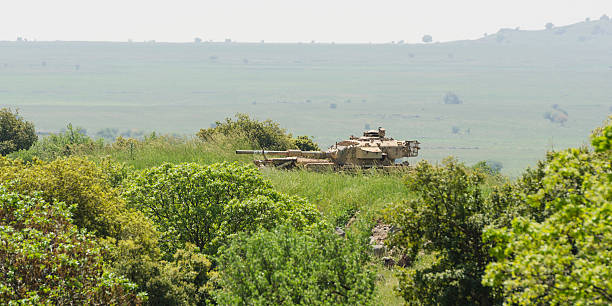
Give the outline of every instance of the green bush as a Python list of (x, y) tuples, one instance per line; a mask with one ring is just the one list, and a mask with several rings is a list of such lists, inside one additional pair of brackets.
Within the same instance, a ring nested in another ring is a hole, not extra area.
[(319, 151), (320, 149), (318, 145), (311, 138), (307, 136), (298, 136), (297, 138), (293, 139), (295, 146), (299, 149), (303, 151)]
[(135, 292), (135, 286), (123, 278), (105, 272), (101, 248), (96, 243), (95, 237), (77, 229), (71, 222), (69, 207), (60, 202), (48, 202), (37, 196), (31, 197), (10, 192), (0, 184), (0, 272), (0, 304), (53, 304), (57, 305), (68, 304), (138, 304), (143, 300)]
[(92, 162), (82, 158), (71, 157), (59, 159), (49, 162), (37, 160), (29, 164), (7, 158), (0, 158), (0, 183), (4, 182), (9, 189), (25, 194), (32, 194), (36, 192), (42, 192), (41, 196), (48, 202), (56, 200), (75, 206), (73, 217), (74, 223), (77, 227), (86, 229), (99, 236), (117, 236), (121, 226), (117, 221), (124, 209), (125, 203), (119, 196), (119, 192), (110, 186), (106, 176), (97, 165)]
[(37, 139), (33, 123), (24, 120), (18, 113), (6, 108), (2, 108), (0, 111), (0, 155), (6, 155), (12, 152), (20, 150), (28, 150)]
[[(159, 242), (161, 234), (155, 229), (153, 223), (142, 212), (127, 208), (124, 200), (112, 185), (121, 186), (130, 170), (109, 160), (104, 160), (101, 167), (86, 159), (75, 157), (63, 158), (48, 162), (38, 160), (30, 164), (2, 157), (0, 161), (0, 183), (4, 182), (10, 189), (32, 195), (41, 192), (39, 196), (47, 201), (60, 200), (73, 206), (72, 220), (79, 228), (86, 229), (100, 237), (101, 243), (106, 249), (104, 256), (109, 271), (127, 278), (150, 296), (149, 303), (158, 304), (167, 301), (184, 301), (185, 292), (170, 286), (160, 285), (160, 283), (181, 284), (189, 288), (201, 288), (200, 278), (189, 279), (188, 275), (208, 273), (208, 269), (202, 270), (196, 265), (177, 259), (173, 252), (167, 253), (160, 249)], [(169, 270), (171, 266), (187, 274), (182, 276)], [(201, 295), (190, 295), (193, 301), (201, 301)], [(189, 252), (193, 253), (193, 249), (179, 250), (179, 252)], [(201, 261), (198, 254), (193, 260)], [(176, 302), (177, 305), (184, 302)]]
[[(483, 283), (503, 290), (506, 303), (523, 305), (534, 304), (553, 304), (600, 305), (612, 303), (612, 185), (612, 152), (608, 144), (612, 142), (612, 124), (609, 124), (592, 135), (592, 142), (595, 152), (583, 148), (551, 153), (533, 181), (532, 187), (523, 192), (523, 196), (512, 197), (514, 204), (509, 206), (512, 220), (507, 227), (489, 228), (484, 235), (485, 240), (495, 244), (490, 252), (497, 260), (487, 266)], [(513, 207), (536, 207), (536, 214), (515, 214)]]
[(80, 127), (75, 128), (70, 124), (69, 124), (66, 131), (58, 134), (52, 134), (37, 141), (27, 150), (23, 150), (13, 153), (11, 157), (23, 159), (27, 161), (31, 161), (35, 158), (51, 161), (59, 157), (67, 157), (80, 152), (90, 152), (94, 150), (102, 148), (104, 144), (102, 139), (95, 141), (85, 134), (85, 131)]
[(234, 137), (238, 138), (243, 137), (249, 140), (252, 149), (281, 150), (293, 149), (296, 148), (293, 140), (291, 134), (287, 134), (285, 130), (280, 127), (279, 124), (269, 119), (262, 122), (252, 119), (246, 114), (237, 114), (235, 121), (231, 118), (227, 118), (222, 122), (216, 122), (216, 126), (209, 128), (200, 130), (196, 135), (203, 140), (209, 140), (220, 134), (226, 136)]
[(317, 221), (321, 217), (314, 206), (301, 199), (280, 194), (272, 189), (270, 183), (263, 179), (257, 169), (250, 166), (241, 166), (235, 163), (224, 163), (205, 166), (191, 163), (177, 165), (165, 164), (158, 167), (143, 170), (132, 177), (124, 194), (130, 205), (142, 211), (153, 220), (163, 234), (162, 240), (167, 252), (183, 247), (185, 243), (192, 243), (206, 254), (215, 254), (217, 249), (231, 234), (241, 231), (251, 231), (261, 227), (270, 228), (285, 221), (299, 228)]
[(369, 258), (365, 247), (366, 243), (352, 237), (342, 238), (333, 233), (332, 227), (318, 226), (304, 232), (287, 226), (281, 226), (272, 230), (261, 230), (252, 234), (239, 234), (227, 248), (221, 250), (219, 272), (219, 285), (223, 288), (216, 293), (218, 304), (280, 305), (300, 304), (307, 305), (357, 305), (372, 304), (375, 288), (375, 274), (368, 265)]
[(408, 189), (414, 193), (415, 197), (391, 209), (386, 215), (387, 220), (398, 227), (398, 231), (391, 236), (390, 245), (403, 252), (408, 264), (406, 268), (400, 269), (399, 282), (399, 292), (408, 304), (459, 304), (463, 305), (474, 304), (487, 305), (496, 302), (497, 298), (492, 289), (481, 284), (481, 279), (486, 265), (491, 259), (482, 240), (482, 231), (499, 213), (494, 211), (498, 208), (488, 206), (482, 191), (484, 176), (482, 172), (471, 169), (452, 159), (446, 159), (441, 166), (434, 166), (426, 162), (420, 162), (408, 176), (406, 182)]
[(212, 264), (205, 255), (200, 253), (198, 248), (191, 244), (187, 244), (185, 249), (180, 249), (173, 255), (173, 259), (169, 262), (161, 261), (158, 266), (159, 274), (151, 278), (147, 283), (149, 290), (149, 303), (152, 305), (204, 305), (212, 303), (212, 289), (210, 280), (216, 274), (211, 271)]
[(72, 206), (71, 220), (80, 229), (85, 230), (99, 237), (106, 250), (104, 257), (108, 264), (108, 270), (118, 275), (126, 276), (143, 290), (148, 290), (147, 281), (160, 273), (158, 268), (163, 255), (158, 245), (159, 234), (155, 229), (152, 222), (144, 216), (141, 212), (126, 208), (125, 202), (120, 196), (118, 191), (110, 185), (113, 180), (109, 173), (116, 173), (120, 167), (107, 161), (103, 168), (86, 159), (74, 157), (58, 159), (52, 162), (36, 161), (27, 165), (21, 161), (0, 157), (0, 181), (10, 190), (29, 195), (36, 194), (47, 202), (62, 201)]

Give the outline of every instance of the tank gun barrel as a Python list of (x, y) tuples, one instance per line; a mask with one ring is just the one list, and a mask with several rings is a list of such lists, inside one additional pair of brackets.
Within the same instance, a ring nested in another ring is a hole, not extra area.
[(324, 158), (328, 157), (328, 153), (321, 151), (308, 151), (294, 150), (278, 151), (256, 150), (236, 150), (236, 154), (251, 154), (249, 155), (258, 154), (263, 154), (272, 156), (276, 156), (281, 155), (281, 156), (300, 157), (320, 158)]

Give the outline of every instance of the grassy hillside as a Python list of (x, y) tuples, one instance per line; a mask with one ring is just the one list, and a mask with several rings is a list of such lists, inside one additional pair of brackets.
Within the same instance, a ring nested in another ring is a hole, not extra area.
[[(200, 128), (238, 112), (250, 113), (260, 119), (271, 118), (295, 134), (313, 135), (324, 147), (369, 127), (385, 126), (393, 138), (419, 139), (423, 144), (422, 158), (437, 160), (448, 155), (454, 155), (470, 163), (485, 159), (502, 161), (506, 174), (514, 175), (541, 156), (547, 149), (581, 145), (593, 122), (604, 120), (612, 105), (612, 21), (592, 21), (550, 30), (534, 31), (504, 30), (478, 40), (424, 45), (257, 44), (233, 43), (170, 44), (166, 43), (0, 42), (0, 104), (19, 108), (42, 131), (58, 131), (69, 122), (86, 128), (91, 135), (104, 128), (133, 129), (166, 133), (192, 134)], [(563, 125), (544, 119), (544, 113), (553, 111), (554, 103), (568, 115)], [(444, 95), (450, 91), (458, 95), (464, 104), (448, 105), (443, 102)]]
[[(271, 169), (262, 169), (263, 176), (270, 181), (275, 189), (283, 193), (301, 197), (316, 205), (324, 219), (337, 226), (344, 227), (354, 217), (350, 230), (366, 235), (370, 235), (370, 230), (382, 215), (383, 210), (392, 204), (402, 202), (411, 196), (404, 185), (404, 172), (386, 173), (377, 171), (336, 173), (338, 172), (319, 172), (296, 170), (290, 171)], [(193, 162), (204, 165), (225, 161), (233, 161), (243, 164), (251, 164), (252, 157), (232, 154), (235, 149), (245, 145), (241, 139), (223, 137), (218, 135), (216, 139), (206, 142), (194, 139), (169, 137), (164, 136), (135, 142), (133, 146), (113, 144), (102, 147), (86, 147), (76, 150), (76, 154), (100, 162), (109, 159), (136, 170), (158, 166), (166, 162), (175, 163)], [(378, 260), (374, 263), (377, 267), (378, 278), (377, 285), (377, 299), (381, 305), (402, 305), (402, 299), (393, 292), (398, 283), (393, 269), (385, 268)]]

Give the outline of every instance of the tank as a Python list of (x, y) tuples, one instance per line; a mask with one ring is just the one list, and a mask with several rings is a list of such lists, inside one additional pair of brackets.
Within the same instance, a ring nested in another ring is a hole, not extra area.
[(378, 130), (366, 130), (361, 137), (351, 136), (349, 139), (337, 142), (325, 151), (306, 151), (296, 150), (276, 151), (254, 150), (237, 150), (235, 154), (258, 154), (264, 156), (263, 160), (254, 160), (255, 165), (262, 167), (292, 168), (301, 166), (309, 169), (330, 168), (338, 170), (356, 168), (366, 169), (371, 168), (395, 168), (408, 166), (409, 162), (396, 163), (399, 159), (418, 156), (420, 142), (413, 140), (401, 141), (386, 137), (386, 132), (384, 128), (378, 128)]

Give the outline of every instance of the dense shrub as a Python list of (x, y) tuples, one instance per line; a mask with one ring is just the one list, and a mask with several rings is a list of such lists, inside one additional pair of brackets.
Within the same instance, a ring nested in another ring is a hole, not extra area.
[(6, 155), (12, 152), (20, 150), (28, 150), (37, 139), (33, 123), (24, 120), (18, 113), (6, 108), (2, 108), (0, 111), (0, 155)]
[(426, 162), (420, 162), (409, 175), (406, 181), (407, 188), (416, 194), (414, 198), (396, 206), (387, 213), (387, 220), (398, 227), (398, 231), (391, 236), (390, 245), (404, 252), (408, 267), (400, 269), (399, 282), (399, 292), (408, 304), (482, 304), (486, 305), (497, 301), (494, 292), (480, 283), (486, 265), (491, 259), (481, 238), (483, 229), (496, 215), (494, 207), (488, 206), (482, 193), (483, 173), (471, 169), (449, 158), (440, 166), (434, 166)]
[(191, 163), (177, 165), (165, 164), (161, 166), (144, 170), (136, 174), (130, 181), (125, 196), (132, 207), (138, 208), (156, 223), (163, 235), (162, 239), (168, 251), (183, 247), (185, 243), (193, 243), (205, 254), (215, 254), (218, 247), (231, 234), (241, 231), (250, 231), (262, 226), (270, 228), (284, 221), (298, 227), (316, 222), (320, 217), (314, 206), (303, 200), (278, 193), (272, 189), (270, 183), (264, 180), (256, 169), (250, 166), (241, 166), (237, 164), (224, 163), (205, 166)]
[(490, 251), (497, 260), (487, 266), (483, 283), (503, 290), (506, 304), (612, 304), (612, 199), (612, 153), (609, 145), (612, 141), (612, 125), (609, 124), (591, 137), (595, 153), (586, 149), (570, 149), (550, 154), (533, 185), (538, 187), (535, 191), (531, 188), (518, 197), (513, 197), (514, 203), (508, 207), (536, 207), (536, 214), (515, 214), (508, 227), (490, 228), (485, 232), (485, 239), (496, 244)]
[(235, 121), (231, 118), (227, 118), (222, 122), (216, 122), (216, 126), (209, 128), (200, 130), (196, 135), (203, 140), (209, 140), (213, 138), (218, 134), (239, 138), (244, 137), (250, 141), (251, 148), (255, 149), (278, 150), (284, 150), (296, 148), (291, 135), (286, 133), (285, 129), (282, 129), (279, 124), (271, 120), (259, 121), (252, 119), (247, 114), (237, 114)]
[(56, 134), (52, 134), (41, 139), (27, 150), (23, 150), (12, 154), (13, 157), (20, 158), (27, 161), (31, 161), (35, 158), (50, 161), (60, 157), (67, 157), (79, 152), (89, 152), (93, 150), (101, 148), (104, 144), (102, 139), (95, 141), (88, 136), (82, 128), (75, 128), (70, 124), (69, 124), (66, 131)]
[(232, 241), (230, 246), (221, 251), (219, 273), (221, 290), (217, 294), (217, 303), (224, 305), (234, 304), (267, 305), (271, 304), (278, 305), (301, 304), (306, 305), (359, 305), (370, 304), (374, 296), (375, 282), (375, 275), (368, 266), (368, 255), (364, 248), (366, 244), (350, 236), (346, 238), (338, 237), (330, 227), (321, 226), (305, 231), (296, 230), (291, 227), (282, 226), (271, 230), (262, 230), (252, 234), (241, 234)]
[(120, 230), (120, 225), (117, 220), (122, 211), (124, 205), (117, 191), (109, 185), (105, 175), (94, 163), (85, 159), (73, 157), (55, 160), (51, 162), (46, 162), (38, 160), (28, 164), (21, 161), (4, 158), (0, 158), (0, 182), (4, 182), (8, 188), (26, 194), (32, 194), (40, 190), (42, 198), (51, 203), (54, 199), (76, 206), (73, 213), (74, 224), (100, 236), (117, 236)]
[(198, 248), (191, 244), (187, 244), (185, 248), (177, 250), (170, 262), (162, 261), (158, 262), (157, 269), (158, 273), (145, 283), (149, 293), (149, 303), (152, 305), (204, 305), (212, 303), (212, 289), (210, 280), (214, 277), (215, 273), (210, 271), (212, 264), (205, 255), (200, 253)]
[[(118, 191), (110, 184), (121, 185), (127, 174), (125, 168), (108, 160), (104, 160), (101, 167), (83, 158), (71, 157), (48, 162), (37, 161), (27, 165), (20, 161), (4, 158), (0, 159), (0, 182), (8, 183), (8, 188), (28, 194), (34, 194), (41, 190), (40, 196), (47, 201), (60, 200), (74, 206), (72, 217), (74, 224), (95, 233), (106, 250), (104, 256), (109, 271), (126, 277), (132, 282), (138, 285), (139, 290), (147, 292), (150, 297), (149, 303), (156, 304), (161, 301), (183, 301), (185, 293), (161, 283), (182, 284), (181, 286), (201, 288), (201, 277), (189, 279), (188, 275), (208, 273), (208, 268), (203, 270), (196, 265), (176, 257), (174, 253), (165, 253), (159, 246), (160, 233), (155, 229), (153, 223), (141, 212), (127, 208)], [(174, 273), (171, 267), (186, 273), (184, 276)], [(190, 295), (193, 301), (200, 301), (201, 295)], [(193, 253), (193, 249), (186, 249), (179, 252), (189, 252)], [(193, 259), (200, 262), (200, 254)], [(190, 304), (186, 302), (176, 302), (175, 304)]]
[(124, 279), (105, 272), (101, 248), (96, 243), (95, 237), (78, 230), (71, 222), (69, 207), (60, 202), (48, 202), (37, 196), (31, 197), (9, 192), (0, 184), (0, 276), (0, 304), (16, 303), (15, 304), (138, 304), (142, 299), (134, 293), (135, 286)]
[(298, 136), (297, 138), (293, 139), (295, 146), (299, 149), (303, 151), (317, 151), (321, 149), (319, 147), (310, 137), (306, 136)]

